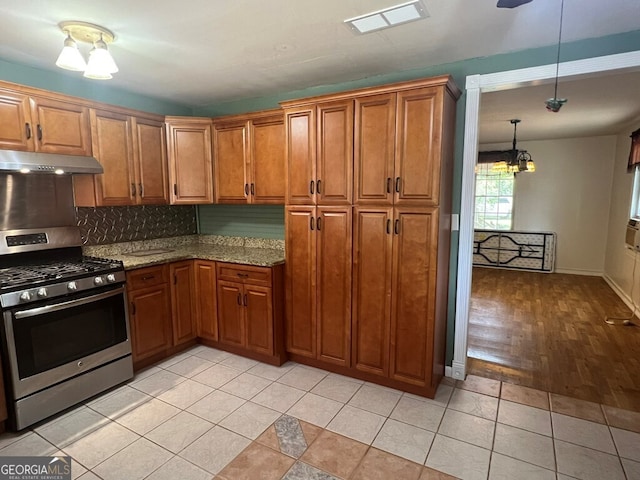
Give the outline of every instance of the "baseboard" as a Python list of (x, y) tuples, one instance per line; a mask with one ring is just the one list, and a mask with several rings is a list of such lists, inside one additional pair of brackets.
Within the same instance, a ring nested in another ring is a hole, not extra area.
[(626, 305), (629, 309), (634, 310), (635, 306), (633, 301), (631, 297), (607, 274), (603, 274), (603, 278), (607, 283), (614, 291)]
[(556, 268), (554, 273), (569, 274), (574, 275), (593, 276), (597, 276), (601, 277), (605, 274), (601, 271), (582, 270), (578, 269), (562, 269)]

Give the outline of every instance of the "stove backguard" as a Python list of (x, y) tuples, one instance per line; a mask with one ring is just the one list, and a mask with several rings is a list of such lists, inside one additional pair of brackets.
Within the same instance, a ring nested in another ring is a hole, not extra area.
[(72, 175), (47, 175), (12, 173), (0, 173), (0, 230), (38, 229), (42, 228), (72, 226), (76, 226), (74, 205)]

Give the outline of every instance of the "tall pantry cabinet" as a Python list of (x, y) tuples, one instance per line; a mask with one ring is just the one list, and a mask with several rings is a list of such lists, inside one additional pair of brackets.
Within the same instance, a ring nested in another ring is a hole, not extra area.
[(444, 371), (447, 302), (455, 103), (460, 93), (450, 77), (445, 76), (284, 103), (287, 147), (286, 270), (287, 349), (294, 360), (423, 395), (433, 396)]

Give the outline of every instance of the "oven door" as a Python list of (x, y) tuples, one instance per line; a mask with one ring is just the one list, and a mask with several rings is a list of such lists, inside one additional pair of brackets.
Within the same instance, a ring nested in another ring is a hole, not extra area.
[(90, 295), (80, 294), (72, 298), (66, 297), (63, 301), (17, 307), (4, 312), (4, 338), (14, 399), (19, 399), (55, 384), (130, 354), (131, 350), (125, 286), (118, 287)]

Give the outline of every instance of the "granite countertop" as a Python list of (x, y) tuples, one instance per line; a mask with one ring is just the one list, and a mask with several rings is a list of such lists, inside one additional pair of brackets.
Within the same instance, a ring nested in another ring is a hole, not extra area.
[(134, 269), (159, 264), (189, 259), (199, 259), (268, 267), (284, 263), (285, 256), (283, 240), (252, 239), (240, 237), (225, 237), (210, 235), (189, 235), (189, 236), (112, 244), (108, 245), (88, 246), (83, 247), (84, 254), (88, 255), (113, 259), (122, 261), (126, 270)]

